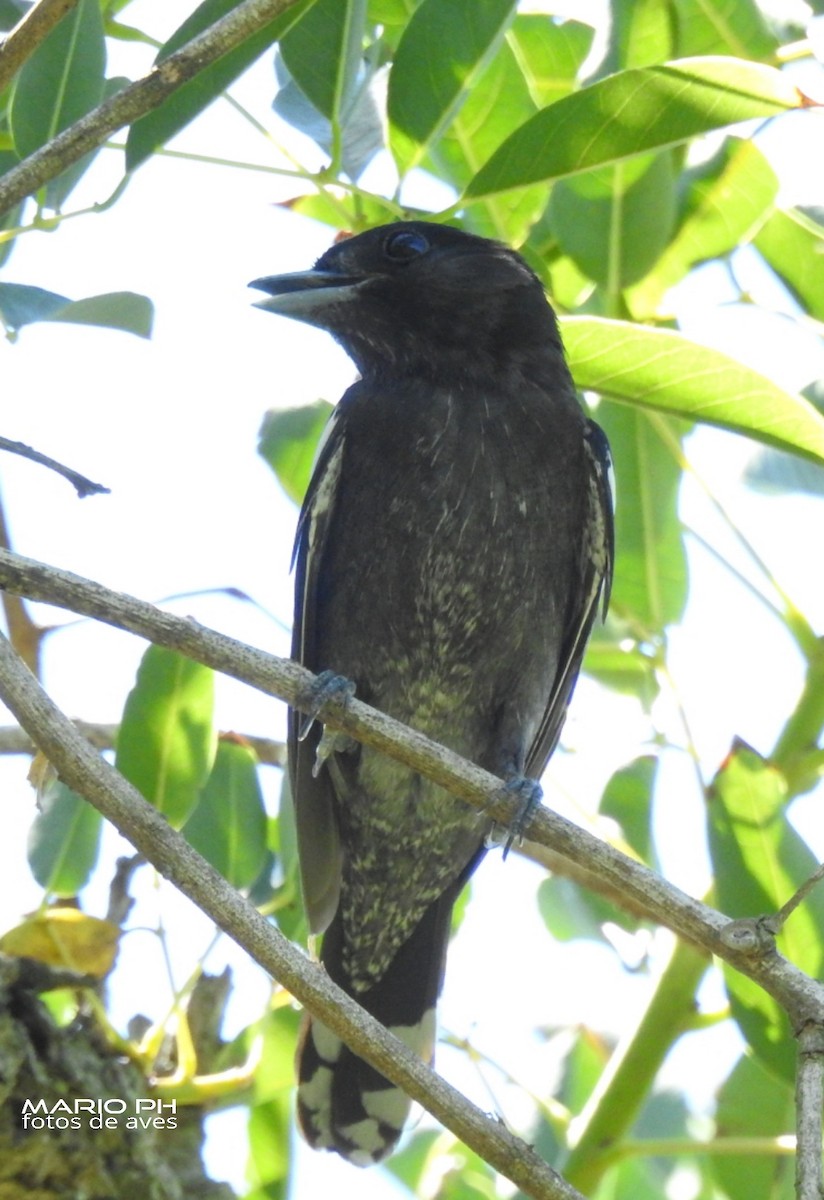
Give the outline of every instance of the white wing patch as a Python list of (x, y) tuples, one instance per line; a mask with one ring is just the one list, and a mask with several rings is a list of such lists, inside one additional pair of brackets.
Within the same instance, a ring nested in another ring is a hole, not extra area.
[[(304, 639), (309, 630), (310, 623), (307, 619), (307, 608), (314, 594), (316, 572), (318, 568), (329, 523), (332, 513), (339, 480), (344, 449), (344, 438), (340, 435), (338, 442), (327, 463), (312, 497), (307, 514), (305, 574), (301, 626), (301, 661), (304, 661), (305, 645)], [(327, 429), (334, 423), (331, 419)], [(328, 436), (325, 430), (323, 441)]]
[(588, 507), (586, 525), (587, 544), (586, 551), (594, 572), (593, 595), (587, 599), (587, 607), (596, 602), (598, 592), (602, 590), (601, 602), (602, 612), (605, 618), (609, 599), (614, 552), (613, 514), (614, 510), (614, 476), (611, 457), (606, 439), (600, 429), (590, 424), (588, 434), (583, 441), (590, 467), (588, 486)]

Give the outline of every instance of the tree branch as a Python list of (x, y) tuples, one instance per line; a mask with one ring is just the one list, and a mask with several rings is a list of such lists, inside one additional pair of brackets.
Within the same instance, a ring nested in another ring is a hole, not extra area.
[[(305, 960), (225, 883), (95, 751), (46, 697), (4, 639), (0, 664), (0, 690), (8, 706), (68, 784), (98, 807), (145, 856), (358, 1053), (409, 1093), (527, 1194), (547, 1200), (580, 1200), (579, 1194), (499, 1126), (490, 1127), (481, 1114), (398, 1045), (395, 1039)], [(768, 918), (730, 919), (690, 897), (648, 869), (543, 806), (526, 823), (528, 840), (560, 854), (604, 883), (616, 901), (643, 912), (756, 981), (782, 1006), (801, 1045), (798, 1102), (798, 1131), (810, 1129), (819, 1121), (822, 1080), (820, 1043), (824, 1040), (824, 986), (778, 954)], [(314, 676), (296, 663), (273, 656), (73, 574), (0, 550), (0, 586), (11, 592), (70, 609), (164, 645), (306, 711), (312, 707)], [(500, 779), (354, 698), (325, 706), (318, 715), (329, 726), (398, 759), (509, 827), (520, 806)], [(805, 1137), (804, 1200), (822, 1200), (811, 1181), (820, 1179), (821, 1138)]]
[(824, 1106), (824, 1030), (819, 1026), (809, 1025), (799, 1033), (799, 1057), (796, 1086), (797, 1138), (796, 1180), (796, 1200), (822, 1200), (824, 1185), (822, 1181), (822, 1110)]
[(297, 0), (245, 0), (209, 28), (159, 63), (144, 77), (105, 101), (0, 177), (0, 216), (91, 151), (102, 145), (110, 135), (156, 108), (169, 96), (209, 65), (239, 45), (294, 4)]
[(78, 0), (38, 0), (11, 30), (0, 44), (0, 93), (2, 93), (26, 61), (63, 17), (77, 4)]
[(330, 980), (322, 968), (312, 963), (210, 866), (77, 731), (72, 723), (49, 699), (5, 637), (0, 636), (0, 689), (1, 697), (69, 786), (88, 799), (157, 869), (206, 913), (268, 972), (361, 1055), (426, 1108), (489, 1163), (535, 1200), (584, 1200), (580, 1194), (547, 1166), (532, 1150), (497, 1121), (485, 1115), (437, 1075)]
[[(691, 897), (641, 864), (542, 805), (526, 824), (527, 839), (556, 852), (602, 879), (618, 903), (624, 896), (631, 912), (639, 910), (689, 941), (718, 956), (761, 985), (784, 1008), (796, 1033), (809, 1023), (824, 1025), (824, 984), (812, 979), (779, 954), (769, 933), (761, 929), (758, 920), (733, 920)], [(66, 571), (0, 549), (0, 588), (90, 617), (171, 648), (306, 712), (314, 705), (314, 675), (295, 662), (273, 656), (217, 632)], [(342, 706), (335, 701), (322, 708), (318, 717), (333, 730), (339, 730), (417, 770), (469, 804), (484, 810), (504, 827), (509, 827), (519, 813), (519, 802), (495, 776), (403, 724), (354, 698)]]
[(79, 498), (98, 493), (109, 493), (110, 489), (89, 479), (71, 468), (21, 442), (10, 440), (4, 437), (0, 437), (0, 449), (17, 454), (50, 469), (59, 474), (74, 486)]

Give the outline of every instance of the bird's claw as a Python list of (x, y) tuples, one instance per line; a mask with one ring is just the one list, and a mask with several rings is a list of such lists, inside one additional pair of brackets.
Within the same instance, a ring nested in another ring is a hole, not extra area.
[(311, 686), (307, 698), (307, 711), (298, 731), (298, 741), (304, 741), (308, 736), (322, 709), (330, 702), (336, 702), (344, 708), (356, 691), (354, 681), (329, 669), (318, 674)]
[(338, 731), (332, 731), (325, 727), (315, 752), (315, 758), (312, 768), (312, 778), (317, 778), (327, 761), (332, 755), (353, 751), (357, 748), (358, 743), (345, 733)]
[(503, 843), (503, 858), (505, 859), (515, 842), (522, 843), (526, 826), (529, 820), (542, 801), (543, 792), (541, 786), (536, 780), (520, 775), (515, 775), (506, 782), (504, 790), (507, 795), (516, 794), (521, 801), (514, 818), (505, 830), (498, 826), (494, 827), (489, 840), (490, 844), (497, 845)]

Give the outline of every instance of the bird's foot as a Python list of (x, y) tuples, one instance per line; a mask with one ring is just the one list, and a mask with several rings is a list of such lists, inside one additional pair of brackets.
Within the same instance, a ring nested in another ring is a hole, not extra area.
[(325, 670), (317, 675), (310, 688), (306, 697), (306, 713), (298, 731), (298, 741), (304, 741), (309, 734), (322, 709), (330, 702), (335, 702), (344, 709), (356, 690), (354, 682), (346, 677), (329, 670)]
[[(319, 674), (314, 681), (307, 697), (307, 712), (298, 732), (298, 740), (303, 742), (309, 734), (320, 712), (328, 703), (334, 702), (344, 709), (355, 692), (355, 683), (346, 677), (328, 670)], [(317, 777), (329, 757), (333, 754), (351, 749), (355, 744), (349, 736), (339, 731), (331, 731), (324, 727), (322, 734), (317, 747), (312, 772), (313, 777)]]
[(520, 775), (515, 775), (507, 780), (504, 790), (507, 795), (516, 795), (520, 802), (514, 817), (507, 828), (499, 826), (494, 826), (488, 841), (490, 845), (499, 845), (503, 842), (503, 857), (506, 858), (511, 848), (516, 841), (520, 844), (523, 840), (525, 828), (530, 818), (541, 803), (543, 794), (542, 788), (536, 780)]

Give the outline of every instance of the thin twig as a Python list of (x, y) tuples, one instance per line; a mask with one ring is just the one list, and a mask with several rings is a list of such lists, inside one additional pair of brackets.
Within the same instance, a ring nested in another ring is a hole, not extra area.
[(81, 474), (48, 456), (21, 442), (10, 440), (0, 435), (0, 449), (19, 455), (48, 468), (68, 480), (76, 490), (78, 497), (83, 498), (89, 495), (110, 492), (109, 488), (90, 480)]
[(788, 918), (791, 914), (813, 889), (824, 877), (824, 863), (822, 863), (810, 877), (805, 881), (776, 914), (768, 918), (770, 929), (776, 933), (781, 929)]
[(312, 963), (187, 844), (186, 840), (78, 733), (69, 719), (53, 704), (4, 637), (0, 636), (0, 692), (5, 703), (47, 756), (67, 784), (90, 801), (165, 876), (206, 913), (307, 1008), (392, 1081), (404, 1089), (495, 1168), (536, 1200), (584, 1200), (580, 1194), (547, 1166), (531, 1148), (477, 1108), (431, 1070), (330, 980), (323, 969)]
[[(17, 725), (0, 726), (0, 755), (24, 754), (29, 755), (36, 753), (37, 747), (24, 729)], [(114, 748), (118, 726), (111, 724), (100, 724), (78, 720), (75, 720), (75, 728), (98, 750), (110, 750)]]
[(0, 93), (2, 93), (26, 61), (63, 17), (77, 4), (78, 0), (38, 0), (11, 30), (0, 44)]
[(56, 136), (0, 178), (0, 216), (91, 151), (101, 146), (110, 135), (156, 108), (179, 88), (207, 67), (259, 31), (294, 4), (297, 0), (243, 0), (236, 8), (154, 67), (146, 76), (123, 89)]
[[(283, 742), (262, 736), (240, 732), (231, 735), (239, 738), (253, 750), (259, 764), (284, 768), (286, 764), (286, 747)], [(93, 723), (77, 719), (73, 722), (78, 731), (98, 750), (111, 750), (115, 748), (119, 725), (110, 723)], [(0, 726), (0, 755), (35, 754), (37, 747), (24, 729), (16, 725)]]
[(122, 856), (117, 859), (115, 871), (109, 890), (109, 896), (106, 919), (115, 925), (123, 926), (135, 902), (128, 892), (134, 872), (146, 861), (142, 855), (134, 854), (129, 856)]

